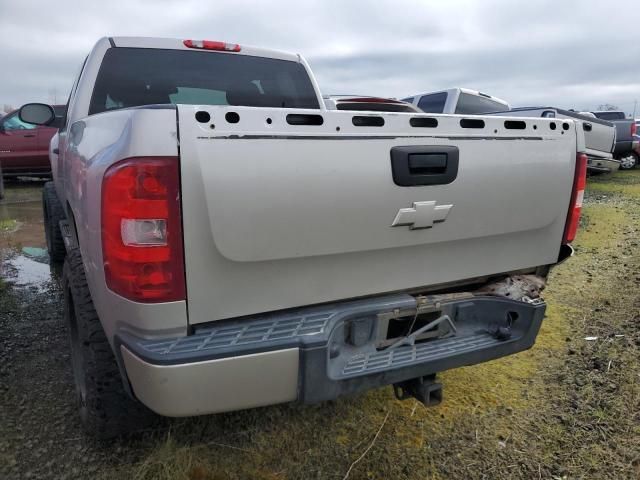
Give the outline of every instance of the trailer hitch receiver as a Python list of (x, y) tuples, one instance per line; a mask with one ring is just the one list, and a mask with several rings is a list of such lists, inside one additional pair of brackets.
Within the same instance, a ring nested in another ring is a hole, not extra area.
[(436, 375), (434, 374), (394, 384), (393, 387), (395, 396), (399, 400), (405, 400), (411, 397), (416, 399), (428, 407), (439, 405), (442, 401), (442, 384), (436, 381)]

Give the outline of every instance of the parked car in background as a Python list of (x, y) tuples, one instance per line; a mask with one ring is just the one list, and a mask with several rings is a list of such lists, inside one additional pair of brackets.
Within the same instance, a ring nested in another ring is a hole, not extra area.
[(417, 106), (422, 112), (429, 113), (460, 114), (468, 115), (473, 114), (483, 114), (492, 112), (509, 110), (510, 106), (506, 101), (478, 91), (464, 88), (452, 88), (450, 89), (426, 93), (405, 98), (402, 100)]
[(588, 162), (588, 168), (591, 173), (606, 173), (618, 170), (620, 166), (620, 161), (613, 158), (613, 152), (616, 141), (616, 129), (613, 123), (599, 119), (593, 114), (580, 113), (555, 107), (517, 107), (505, 112), (498, 112), (492, 115), (523, 117), (533, 117), (567, 119), (575, 121), (584, 132)]
[(18, 110), (11, 112), (0, 120), (0, 163), (2, 167), (4, 177), (31, 176), (43, 177), (51, 175), (51, 166), (49, 158), (49, 142), (56, 132), (58, 124), (64, 114), (64, 106), (57, 105), (53, 107), (57, 118), (50, 126), (36, 126), (22, 121), (19, 117)]
[(616, 128), (616, 144), (613, 153), (614, 158), (619, 159), (621, 163), (620, 168), (625, 169), (634, 168), (639, 162), (639, 158), (634, 145), (635, 140), (634, 137), (637, 131), (637, 125), (634, 119), (627, 118), (624, 112), (620, 111), (591, 111), (595, 116), (600, 119), (612, 122)]
[(417, 113), (421, 111), (413, 105), (407, 102), (395, 99), (367, 96), (328, 95), (323, 97), (324, 102), (327, 109), (332, 110), (369, 111), (392, 112)]

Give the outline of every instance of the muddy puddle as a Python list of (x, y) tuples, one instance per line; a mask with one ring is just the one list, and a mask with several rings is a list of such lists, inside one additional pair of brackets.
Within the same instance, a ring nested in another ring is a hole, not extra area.
[(8, 252), (0, 270), (0, 274), (5, 281), (9, 281), (14, 285), (20, 287), (34, 287), (40, 290), (44, 290), (48, 289), (53, 278), (46, 253), (42, 248), (44, 256), (40, 255), (35, 257), (28, 253), (24, 253)]
[(43, 291), (49, 289), (53, 280), (52, 272), (49, 266), (43, 227), (41, 200), (41, 183), (28, 183), (8, 186), (6, 193), (6, 198), (0, 202), (0, 279), (19, 287), (28, 287)]

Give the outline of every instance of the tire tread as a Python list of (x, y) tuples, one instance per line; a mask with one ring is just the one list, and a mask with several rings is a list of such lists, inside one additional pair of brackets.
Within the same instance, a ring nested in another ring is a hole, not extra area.
[(77, 248), (67, 254), (63, 270), (63, 286), (70, 296), (67, 300), (73, 302), (79, 342), (81, 346), (83, 373), (86, 386), (86, 414), (82, 416), (84, 430), (90, 435), (100, 439), (108, 439), (132, 432), (150, 425), (157, 417), (141, 403), (131, 398), (125, 390), (116, 359), (102, 327), (100, 320), (93, 304), (87, 283), (81, 255)]
[(49, 251), (49, 255), (52, 263), (61, 263), (67, 254), (59, 224), (59, 222), (66, 219), (66, 214), (56, 192), (54, 183), (50, 181), (45, 183), (43, 187), (44, 224), (45, 232), (48, 240), (47, 244)]

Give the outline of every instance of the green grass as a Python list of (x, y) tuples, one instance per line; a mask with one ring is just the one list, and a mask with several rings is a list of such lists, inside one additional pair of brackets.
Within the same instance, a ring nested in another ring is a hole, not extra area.
[(15, 230), (18, 226), (18, 222), (14, 219), (3, 219), (5, 220), (0, 219), (0, 233), (9, 233)]
[(630, 171), (619, 172), (613, 175), (603, 175), (590, 178), (589, 189), (590, 193), (607, 193), (619, 195), (635, 199), (640, 198), (640, 167)]

